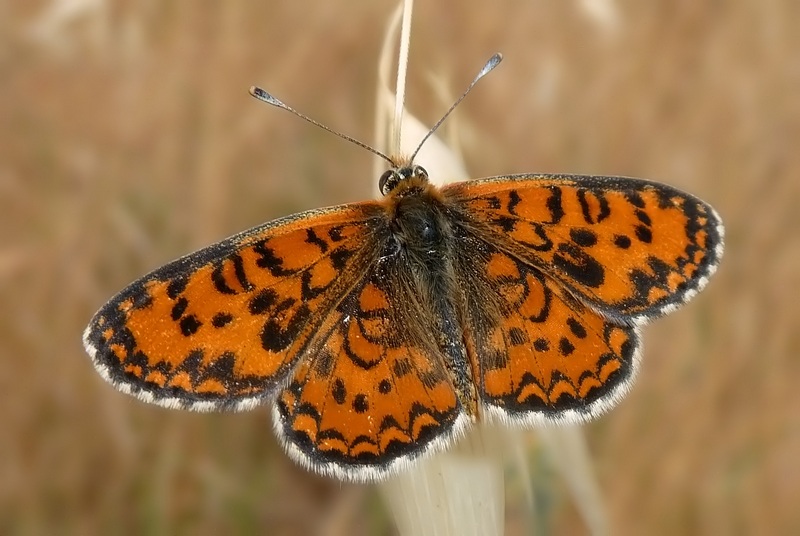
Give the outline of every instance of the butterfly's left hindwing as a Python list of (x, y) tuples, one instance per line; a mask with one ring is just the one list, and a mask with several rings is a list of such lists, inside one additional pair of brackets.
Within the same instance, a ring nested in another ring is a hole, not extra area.
[(467, 346), (473, 350), (479, 374), (476, 380), (480, 397), (489, 414), (504, 420), (527, 425), (538, 425), (557, 422), (583, 422), (609, 409), (627, 392), (637, 369), (640, 352), (636, 328), (608, 320), (570, 295), (557, 282), (540, 271), (516, 259), (475, 236), (463, 239), (468, 255), (457, 255), (456, 265), (463, 288), (465, 308), (464, 330)]
[(701, 200), (666, 185), (631, 178), (561, 175), (518, 175), (451, 184), (442, 189), (442, 194), (477, 233), (509, 254), (537, 268), (563, 285), (573, 294), (604, 315), (622, 322), (637, 323), (673, 310), (701, 290), (715, 270), (723, 251), (723, 226), (716, 212)]
[(116, 387), (149, 402), (166, 406), (205, 410), (226, 408), (243, 409), (261, 401), (286, 376), (329, 312), (358, 280), (364, 269), (378, 254), (371, 223), (383, 217), (383, 209), (375, 203), (367, 202), (302, 213), (265, 224), (173, 262), (132, 283), (97, 312), (84, 333), (84, 343), (99, 372)]

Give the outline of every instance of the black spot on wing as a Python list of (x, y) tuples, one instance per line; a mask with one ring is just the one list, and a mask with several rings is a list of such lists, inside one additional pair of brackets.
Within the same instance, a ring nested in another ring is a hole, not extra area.
[(249, 310), (252, 315), (259, 315), (269, 313), (274, 304), (276, 303), (279, 297), (277, 293), (272, 289), (268, 288), (262, 290), (249, 301)]
[(630, 237), (623, 235), (615, 235), (614, 239), (614, 243), (618, 248), (623, 249), (629, 249), (632, 244)]
[[(528, 321), (539, 323), (548, 321), (552, 304), (552, 290), (545, 284), (543, 276), (536, 272), (529, 272), (528, 276), (538, 279), (538, 285), (540, 285), (543, 292), (543, 303), (539, 312), (527, 317)], [(525, 285), (525, 296), (527, 299), (527, 296), (530, 291), (530, 284)]]
[[(138, 352), (129, 353), (125, 363), (126, 367), (128, 366), (141, 368), (142, 372), (141, 375), (137, 375), (134, 379), (134, 381), (140, 381), (140, 379), (147, 376), (147, 372), (151, 370), (147, 356), (142, 351), (136, 351)], [(112, 370), (125, 370), (116, 368)]]
[(179, 324), (180, 328), (182, 334), (187, 337), (193, 335), (198, 331), (202, 324), (195, 315), (189, 315), (182, 318)]
[[(301, 402), (303, 403), (295, 403), (293, 410), (294, 410), (294, 415), (284, 420), (286, 422), (287, 432), (291, 432), (292, 435), (300, 433), (299, 434), (305, 435), (305, 432), (301, 431), (297, 431), (297, 432), (290, 428), (293, 421), (296, 417), (302, 415), (310, 417), (314, 420), (318, 428), (321, 421), (321, 416), (316, 406), (309, 403)], [(333, 437), (337, 432), (330, 430), (326, 431), (328, 437)], [(287, 407), (282, 402), (280, 396), (278, 401), (281, 402), (280, 406)], [(338, 434), (342, 438), (344, 437), (340, 434)], [(318, 441), (320, 438), (318, 435)]]
[(171, 312), (171, 316), (172, 320), (176, 321), (180, 319), (183, 315), (188, 307), (189, 301), (184, 297), (180, 297), (173, 306)]
[(253, 250), (259, 257), (256, 261), (256, 265), (261, 268), (269, 270), (271, 274), (277, 277), (283, 277), (291, 275), (296, 271), (283, 268), (283, 260), (275, 255), (274, 251), (268, 246), (268, 242), (266, 240), (262, 240), (254, 244)]
[(339, 247), (331, 252), (330, 257), (333, 267), (337, 270), (341, 270), (345, 267), (347, 262), (352, 256), (353, 252), (343, 247)]
[(598, 239), (596, 234), (588, 229), (582, 228), (572, 228), (570, 231), (570, 237), (573, 242), (579, 246), (584, 247), (590, 247), (595, 245)]
[(651, 230), (647, 227), (643, 225), (638, 225), (635, 229), (635, 235), (641, 242), (646, 243), (652, 243), (652, 234)]
[(131, 295), (133, 309), (143, 309), (151, 306), (152, 302), (152, 297), (147, 289), (142, 285), (136, 285)]
[[(608, 217), (610, 213), (610, 208), (607, 200), (601, 192), (589, 192), (583, 189), (579, 189), (577, 195), (584, 219), (589, 224), (593, 224), (598, 223)], [(590, 195), (599, 203), (599, 211), (595, 214), (592, 213), (592, 208), (590, 205), (588, 197)]]
[(509, 233), (513, 231), (515, 227), (517, 220), (513, 218), (506, 216), (500, 216), (492, 219), (492, 223), (500, 227), (504, 232)]
[(387, 394), (392, 391), (392, 386), (391, 382), (387, 379), (384, 379), (379, 382), (378, 389), (381, 394)]
[(565, 337), (562, 337), (559, 342), (559, 351), (562, 356), (568, 356), (574, 352), (575, 348), (573, 344)]
[(342, 379), (337, 377), (332, 384), (332, 395), (336, 403), (341, 405), (346, 401), (347, 393), (346, 388)]
[(193, 384), (197, 383), (199, 378), (203, 360), (205, 356), (204, 350), (196, 349), (190, 352), (180, 363), (175, 369), (175, 372), (184, 372), (188, 374)]
[(167, 287), (167, 293), (168, 297), (172, 299), (176, 299), (185, 289), (188, 282), (188, 277), (184, 275), (178, 275), (170, 281)]
[(638, 208), (641, 209), (645, 207), (645, 203), (641, 196), (638, 192), (631, 190), (627, 190), (625, 194), (626, 199), (633, 205)]
[(292, 318), (285, 320), (286, 327), (281, 326), (275, 318), (271, 318), (266, 321), (261, 332), (261, 343), (263, 348), (269, 352), (276, 353), (288, 348), (300, 334), (311, 314), (307, 305), (301, 304), (297, 308)]
[(324, 255), (328, 250), (328, 244), (317, 235), (313, 229), (306, 229), (307, 236), (305, 242), (309, 244), (317, 246)]
[(419, 378), (424, 386), (429, 389), (433, 389), (445, 379), (444, 376), (437, 371), (433, 370), (428, 371), (424, 371), (419, 374)]
[(516, 207), (521, 201), (519, 194), (516, 190), (511, 190), (509, 193), (509, 200), (507, 206), (507, 211), (514, 216), (519, 216), (516, 213)]
[(245, 271), (244, 264), (242, 257), (238, 254), (234, 254), (231, 258), (234, 265), (234, 272), (238, 282), (245, 291), (252, 291), (255, 287), (248, 279)]
[(357, 413), (364, 413), (369, 410), (369, 405), (367, 395), (361, 393), (357, 393), (353, 400), (352, 406), (353, 410)]
[(219, 263), (213, 270), (211, 276), (212, 282), (216, 290), (221, 293), (227, 295), (236, 294), (236, 291), (230, 287), (225, 279), (223, 272), (224, 268), (224, 263)]
[(561, 188), (554, 186), (549, 188), (551, 194), (546, 203), (551, 215), (551, 220), (547, 223), (553, 224), (557, 223), (562, 219), (565, 214), (562, 203), (562, 192)]
[(493, 370), (505, 368), (508, 364), (508, 355), (507, 351), (500, 350), (494, 351), (496, 350), (485, 349), (482, 355), (482, 361), (481, 365), (484, 370)]
[(396, 418), (390, 415), (386, 415), (382, 420), (379, 428), (379, 432), (383, 432), (390, 429), (396, 429), (403, 430), (403, 428), (397, 420)]
[(220, 312), (215, 314), (212, 320), (212, 325), (216, 328), (221, 328), (233, 321), (233, 317), (230, 313)]
[(343, 230), (342, 226), (334, 226), (329, 230), (327, 234), (331, 241), (336, 242), (343, 240), (342, 230)]
[(569, 317), (567, 320), (567, 324), (570, 330), (574, 335), (580, 339), (583, 339), (587, 337), (587, 332), (584, 326), (578, 322), (575, 318)]
[(557, 253), (553, 257), (553, 262), (556, 267), (565, 274), (580, 284), (588, 287), (595, 288), (600, 287), (603, 283), (605, 279), (605, 271), (602, 265), (595, 259), (578, 247), (570, 243), (563, 243), (559, 245)]

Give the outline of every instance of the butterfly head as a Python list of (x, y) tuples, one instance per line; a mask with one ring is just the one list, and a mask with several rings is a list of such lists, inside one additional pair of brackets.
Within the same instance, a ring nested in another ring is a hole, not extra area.
[(383, 173), (380, 178), (378, 186), (380, 191), (383, 196), (387, 196), (394, 191), (401, 185), (406, 186), (415, 186), (422, 187), (428, 183), (428, 172), (421, 166), (413, 164), (409, 164), (392, 168)]

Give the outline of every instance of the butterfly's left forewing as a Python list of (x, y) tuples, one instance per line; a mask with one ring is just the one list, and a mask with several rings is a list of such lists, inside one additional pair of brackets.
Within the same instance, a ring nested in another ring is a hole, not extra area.
[(716, 268), (723, 250), (723, 226), (716, 212), (701, 200), (666, 185), (632, 178), (564, 175), (518, 175), (452, 184), (442, 189), (446, 198), (483, 237), (511, 255), (528, 263), (558, 281), (577, 297), (605, 316), (621, 321), (637, 323), (673, 310), (701, 290)]
[(287, 375), (330, 311), (360, 278), (379, 253), (372, 222), (384, 217), (381, 206), (367, 202), (306, 212), (267, 223), (175, 261), (132, 283), (98, 311), (84, 333), (84, 343), (100, 373), (118, 388), (144, 400), (165, 406), (200, 410), (248, 408), (275, 391), (281, 380)]
[(624, 395), (636, 373), (640, 352), (638, 328), (645, 319), (669, 312), (699, 291), (714, 271), (722, 251), (722, 225), (716, 213), (702, 201), (667, 186), (636, 179), (605, 177), (539, 175), (502, 177), (453, 184), (441, 189), (444, 202), (459, 233), (454, 249), (456, 276), (463, 286), (465, 340), (479, 374), (478, 391), (490, 414), (525, 424), (584, 421), (608, 409)]

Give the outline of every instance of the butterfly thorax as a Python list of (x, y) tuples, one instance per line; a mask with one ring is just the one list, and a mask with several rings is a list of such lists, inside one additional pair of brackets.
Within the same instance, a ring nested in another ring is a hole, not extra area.
[(398, 250), (402, 250), (409, 263), (424, 265), (426, 270), (436, 270), (444, 265), (447, 254), (447, 248), (451, 238), (451, 223), (445, 216), (445, 210), (438, 189), (429, 183), (426, 176), (414, 175), (399, 182), (384, 200), (390, 222), (392, 238)]

